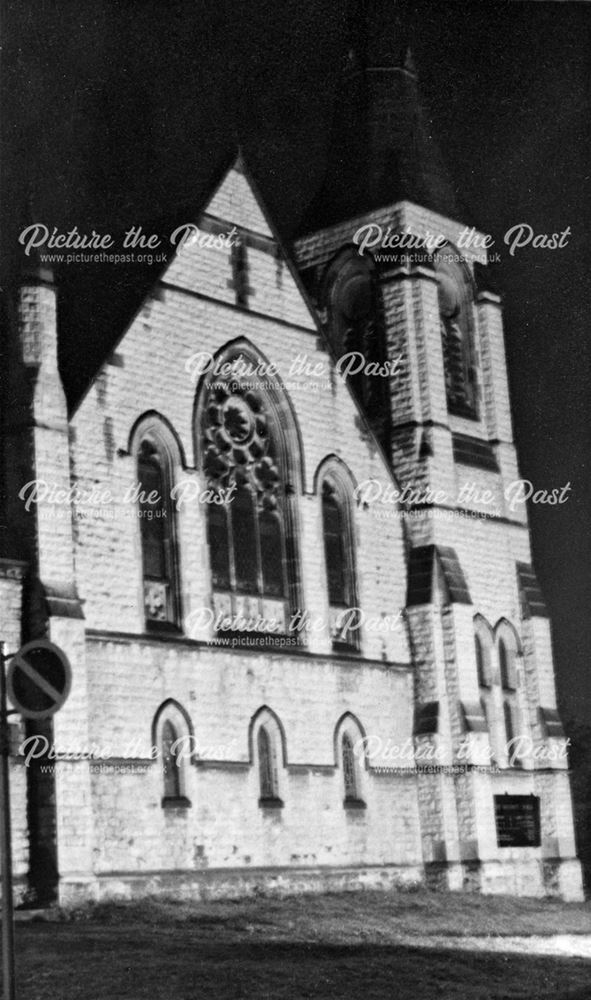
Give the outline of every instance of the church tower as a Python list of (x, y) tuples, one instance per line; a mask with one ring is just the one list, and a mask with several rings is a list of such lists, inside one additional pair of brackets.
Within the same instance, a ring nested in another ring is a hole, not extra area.
[(427, 874), (434, 883), (492, 891), (557, 893), (575, 898), (581, 893), (580, 868), (576, 859), (565, 739), (557, 712), (549, 620), (532, 565), (528, 526), (513, 438), (500, 299), (487, 277), (486, 235), (476, 231), (460, 206), (424, 113), (402, 5), (368, 0), (350, 4), (348, 49), (335, 114), (333, 138), (325, 180), (301, 228), (295, 249), (303, 280), (318, 309), (336, 359), (389, 458), (395, 485), (376, 482), (358, 485), (357, 502), (382, 506), (381, 517), (403, 519), (408, 561), (407, 619), (415, 670), (415, 748), (423, 850)]

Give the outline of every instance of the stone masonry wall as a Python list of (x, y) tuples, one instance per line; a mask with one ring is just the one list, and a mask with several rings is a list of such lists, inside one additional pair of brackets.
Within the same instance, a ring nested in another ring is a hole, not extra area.
[[(389, 864), (417, 866), (421, 857), (415, 785), (409, 759), (400, 774), (389, 766), (386, 747), (412, 738), (413, 696), (406, 628), (400, 616), (406, 599), (404, 534), (400, 521), (384, 525), (372, 510), (353, 504), (358, 602), (368, 624), (362, 628), (360, 658), (333, 655), (326, 626), (311, 633), (307, 653), (276, 649), (226, 650), (211, 645), (211, 634), (154, 640), (144, 636), (140, 539), (135, 506), (121, 500), (138, 477), (129, 448), (134, 425), (144, 413), (156, 411), (173, 428), (179, 447), (174, 477), (198, 482), (204, 488), (193, 426), (197, 386), (185, 366), (199, 350), (214, 353), (233, 340), (250, 344), (261, 358), (275, 363), (294, 412), (301, 441), (301, 481), (296, 485), (303, 607), (327, 621), (328, 613), (320, 505), (314, 473), (331, 454), (345, 462), (355, 482), (390, 476), (387, 465), (340, 376), (335, 375), (300, 287), (277, 248), (270, 254), (247, 245), (249, 299), (247, 309), (234, 304), (230, 252), (190, 248), (177, 258), (118, 345), (116, 363), (105, 366), (72, 421), (72, 466), (75, 483), (87, 490), (93, 484), (109, 490), (115, 502), (80, 510), (76, 521), (76, 575), (86, 614), (90, 745), (107, 748), (122, 770), (109, 772), (108, 761), (91, 763), (94, 868), (96, 873), (232, 867)], [(187, 762), (183, 780), (190, 806), (185, 809), (162, 808), (163, 780), (160, 763), (149, 761), (153, 720), (161, 704), (171, 697), (188, 713), (202, 753), (198, 764)], [(209, 559), (205, 537), (205, 506), (194, 502), (177, 512), (182, 618), (211, 603)], [(285, 732), (287, 763), (278, 773), (283, 809), (267, 810), (258, 806), (258, 771), (247, 740), (251, 719), (264, 704), (277, 715)], [(342, 768), (334, 744), (337, 722), (349, 711), (378, 748), (359, 773), (364, 809), (345, 809)], [(271, 239), (271, 230), (247, 188), (242, 173), (231, 173), (207, 208), (208, 216)], [(293, 375), (292, 364), (299, 355), (321, 370), (321, 376)]]

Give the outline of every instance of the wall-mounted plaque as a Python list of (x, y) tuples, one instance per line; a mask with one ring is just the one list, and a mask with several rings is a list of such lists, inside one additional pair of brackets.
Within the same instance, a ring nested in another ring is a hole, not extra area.
[(494, 796), (497, 836), (498, 847), (540, 847), (540, 802), (539, 797), (532, 795), (512, 795), (507, 794)]

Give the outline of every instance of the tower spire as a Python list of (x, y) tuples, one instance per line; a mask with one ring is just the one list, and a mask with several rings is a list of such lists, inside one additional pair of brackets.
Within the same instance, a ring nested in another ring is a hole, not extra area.
[(456, 196), (432, 133), (431, 123), (423, 108), (410, 41), (410, 22), (404, 4), (397, 0), (351, 0), (347, 18), (344, 67), (337, 96), (325, 179), (302, 227), (303, 232), (360, 215), (403, 199), (410, 200), (451, 217), (459, 216)]

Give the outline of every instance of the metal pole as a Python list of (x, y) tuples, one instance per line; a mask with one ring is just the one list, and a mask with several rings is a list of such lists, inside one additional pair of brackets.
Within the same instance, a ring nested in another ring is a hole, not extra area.
[(5, 662), (9, 658), (6, 654), (6, 643), (0, 642), (0, 811), (0, 848), (2, 892), (2, 971), (4, 1000), (15, 1000), (14, 926), (11, 835), (9, 775), (9, 737), (7, 715)]

